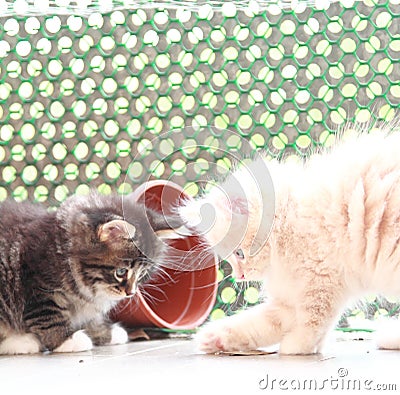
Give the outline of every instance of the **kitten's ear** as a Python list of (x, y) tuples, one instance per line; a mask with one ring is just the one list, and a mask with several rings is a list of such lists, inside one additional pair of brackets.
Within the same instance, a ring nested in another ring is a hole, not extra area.
[(100, 241), (105, 242), (122, 238), (125, 239), (131, 239), (135, 236), (136, 228), (130, 223), (123, 220), (113, 220), (104, 224), (99, 227), (98, 234)]
[(185, 227), (184, 222), (178, 215), (165, 215), (161, 213), (148, 209), (147, 208), (147, 213), (152, 227), (158, 237), (162, 239), (179, 239), (192, 234), (192, 232)]
[(249, 215), (249, 203), (247, 199), (245, 198), (239, 197), (235, 197), (237, 198), (233, 198), (229, 201), (231, 209), (234, 214), (245, 215)]

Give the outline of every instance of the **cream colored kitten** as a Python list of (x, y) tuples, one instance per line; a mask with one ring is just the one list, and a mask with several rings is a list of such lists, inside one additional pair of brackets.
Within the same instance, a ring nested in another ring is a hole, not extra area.
[[(180, 214), (187, 222), (203, 235), (216, 252), (231, 263), (234, 275), (239, 279), (264, 281), (268, 298), (266, 302), (233, 316), (207, 324), (197, 335), (201, 350), (207, 352), (247, 350), (280, 343), (280, 352), (284, 354), (312, 354), (320, 351), (325, 337), (348, 301), (370, 293), (400, 295), (400, 133), (380, 133), (362, 134), (335, 145), (334, 149), (310, 157), (305, 164), (275, 163), (260, 159), (234, 172), (228, 179), (194, 202), (189, 202), (180, 209)], [(381, 343), (382, 348), (400, 348), (400, 333), (389, 344)], [(260, 169), (266, 173), (260, 183)]]

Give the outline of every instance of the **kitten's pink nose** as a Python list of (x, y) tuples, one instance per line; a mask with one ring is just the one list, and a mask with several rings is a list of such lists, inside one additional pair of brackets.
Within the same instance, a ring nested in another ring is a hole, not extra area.
[(232, 276), (237, 280), (242, 281), (246, 279), (245, 276), (243, 269), (237, 264), (236, 260), (232, 259), (229, 262), (232, 268)]
[(127, 297), (132, 297), (136, 292), (137, 288), (135, 284), (131, 284), (125, 287), (125, 292)]

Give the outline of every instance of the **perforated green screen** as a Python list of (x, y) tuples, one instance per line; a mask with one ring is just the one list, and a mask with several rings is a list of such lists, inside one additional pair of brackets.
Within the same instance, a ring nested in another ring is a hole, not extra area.
[[(111, 191), (130, 192), (134, 186), (151, 178), (171, 178), (194, 196), (199, 190), (199, 181), (208, 176), (209, 164), (218, 161), (227, 171), (232, 164), (227, 153), (240, 152), (242, 139), (249, 141), (253, 149), (264, 149), (273, 154), (298, 155), (319, 144), (329, 144), (330, 136), (348, 121), (367, 122), (393, 119), (400, 100), (400, 1), (320, 1), (310, 4), (300, 1), (275, 4), (264, 1), (205, 2), (192, 0), (183, 2), (59, 1), (42, 2), (1, 0), (0, 28), (0, 200), (12, 196), (18, 200), (31, 199), (56, 205), (72, 193), (86, 193), (91, 186), (107, 193)], [(237, 303), (238, 294), (250, 303), (255, 303), (259, 296), (255, 289), (237, 293), (236, 285), (230, 279), (222, 281), (215, 317)], [(238, 133), (236, 137), (225, 133), (225, 129)]]

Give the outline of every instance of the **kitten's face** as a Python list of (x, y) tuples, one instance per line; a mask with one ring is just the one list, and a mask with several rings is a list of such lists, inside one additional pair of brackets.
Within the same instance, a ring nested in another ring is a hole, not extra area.
[[(225, 247), (219, 248), (218, 244), (214, 249), (216, 253), (228, 261), (232, 268), (232, 275), (236, 280), (257, 281), (265, 279), (265, 274), (267, 266), (266, 258), (264, 252), (265, 247), (255, 255), (251, 253), (253, 249), (253, 244), (258, 228), (256, 225), (258, 221), (253, 220), (246, 215), (243, 215), (243, 218), (239, 218), (242, 222), (247, 222), (247, 226), (239, 243), (231, 244), (229, 250)], [(208, 242), (212, 245), (213, 241), (211, 239), (214, 232), (211, 232)]]
[(160, 238), (171, 238), (174, 232), (170, 227), (174, 220), (164, 218), (163, 215), (147, 209), (140, 205), (126, 203), (123, 218), (121, 210), (114, 204), (108, 205), (102, 201), (89, 204), (71, 201), (68, 213), (68, 235), (72, 269), (79, 285), (89, 297), (105, 297), (110, 299), (117, 300), (133, 296), (139, 287), (158, 271), (159, 265), (163, 263), (166, 247)]
[[(74, 257), (73, 261), (79, 277), (80, 283), (84, 285), (85, 289), (89, 289), (91, 294), (96, 297), (104, 297), (117, 300), (133, 296), (141, 285), (157, 271), (159, 262), (162, 261), (163, 253), (162, 243), (157, 238), (153, 231), (148, 233), (139, 229), (139, 224), (133, 224), (115, 216), (114, 219), (95, 225), (88, 226), (82, 222), (81, 236), (75, 239), (72, 249)], [(138, 247), (150, 239), (154, 239), (154, 252), (151, 257), (143, 254)]]
[(239, 280), (261, 280), (265, 277), (266, 263), (264, 259), (264, 249), (260, 251), (256, 254), (252, 253), (255, 249), (256, 236), (260, 227), (260, 214), (261, 208), (256, 207), (254, 202), (251, 210), (246, 210), (240, 201), (232, 199), (229, 203), (224, 196), (217, 191), (199, 200), (187, 202), (186, 205), (180, 208), (180, 214), (188, 226), (196, 229), (197, 232), (203, 235), (207, 243), (220, 258), (228, 261), (232, 267), (232, 276)]
[(98, 293), (102, 293), (106, 294), (111, 298), (119, 299), (133, 296), (137, 291), (138, 287), (146, 281), (157, 269), (157, 263), (142, 253), (137, 246), (141, 241), (141, 237), (151, 237), (151, 235), (141, 235), (134, 225), (126, 221), (119, 219), (115, 219), (99, 226), (97, 231), (99, 241), (105, 246), (106, 250), (102, 264), (98, 266), (97, 271), (99, 278), (94, 285)]

